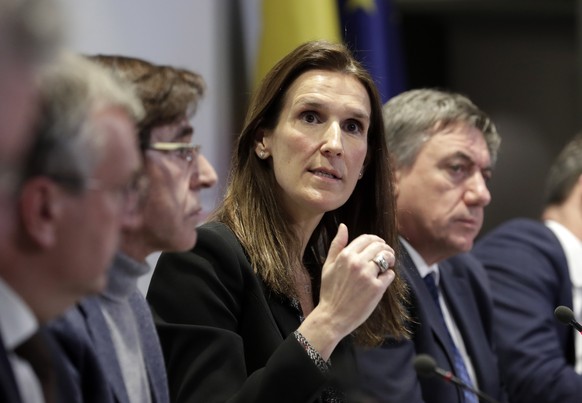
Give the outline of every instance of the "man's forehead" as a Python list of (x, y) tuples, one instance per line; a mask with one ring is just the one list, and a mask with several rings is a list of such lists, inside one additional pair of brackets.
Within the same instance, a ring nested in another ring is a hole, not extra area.
[(480, 130), (472, 126), (461, 125), (447, 128), (434, 133), (427, 139), (423, 145), (423, 150), (437, 152), (444, 158), (460, 158), (469, 160), (477, 164), (487, 166), (491, 164), (491, 157), (489, 148), (484, 135)]
[(194, 128), (191, 123), (187, 120), (181, 120), (179, 121), (170, 123), (154, 127), (152, 131), (152, 138), (157, 141), (178, 142), (183, 142), (187, 140), (194, 135)]

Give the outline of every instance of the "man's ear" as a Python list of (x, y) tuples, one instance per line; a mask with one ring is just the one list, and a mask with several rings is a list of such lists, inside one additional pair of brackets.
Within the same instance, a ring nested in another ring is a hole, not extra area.
[(581, 204), (582, 206), (582, 173), (578, 178), (575, 184), (572, 188), (570, 196), (578, 197), (579, 204)]
[(399, 185), (402, 173), (400, 169), (395, 169), (394, 172), (394, 192), (395, 198), (397, 198), (399, 194)]
[(58, 224), (65, 211), (65, 197), (63, 189), (53, 181), (45, 177), (37, 177), (26, 181), (21, 189), (19, 200), (19, 211), (21, 219), (23, 233), (34, 243), (43, 248), (50, 248), (57, 242), (58, 230)]

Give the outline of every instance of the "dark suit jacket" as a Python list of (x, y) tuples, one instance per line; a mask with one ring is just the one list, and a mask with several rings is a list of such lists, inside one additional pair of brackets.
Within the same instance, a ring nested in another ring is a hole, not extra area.
[[(44, 344), (50, 353), (52, 362), (53, 370), (56, 376), (56, 403), (68, 403), (73, 401), (74, 391), (73, 393), (74, 386), (68, 376), (68, 372), (66, 367), (66, 363), (62, 358), (62, 352), (56, 342), (48, 332), (42, 327), (40, 330)], [(7, 351), (5, 349), (3, 340), (0, 337), (0, 402), (13, 403), (22, 403), (19, 389), (17, 385), (11, 365), (8, 359)]]
[[(403, 254), (399, 268), (411, 290), (409, 310), (412, 319), (411, 328), (413, 335), (411, 340), (401, 341), (388, 339), (380, 349), (364, 350), (358, 351), (358, 362), (361, 368), (363, 387), (366, 392), (373, 395), (381, 402), (413, 403), (423, 401), (433, 403), (460, 403), (464, 401), (461, 390), (437, 377), (418, 377), (413, 367), (413, 361), (416, 354), (428, 354), (432, 356), (439, 367), (454, 372), (454, 359), (447, 333), (437, 307), (411, 259), (402, 246)], [(504, 397), (491, 340), (491, 302), (487, 288), (487, 280), (483, 269), (477, 261), (467, 254), (462, 254), (439, 263), (440, 277), (440, 286), (450, 312), (458, 327), (475, 370), (479, 389), (494, 398), (502, 401)]]
[(115, 402), (111, 389), (106, 378), (106, 374), (100, 365), (89, 334), (82, 317), (76, 307), (66, 312), (64, 316), (54, 321), (49, 325), (49, 329), (63, 350), (64, 356), (67, 361), (68, 376), (74, 386), (74, 398), (70, 403), (110, 403)]
[[(166, 362), (172, 401), (177, 403), (212, 402), (283, 402), (296, 403), (317, 401), (322, 389), (330, 383), (315, 365), (291, 333), (300, 325), (297, 312), (288, 301), (279, 297), (266, 288), (255, 274), (238, 241), (227, 227), (219, 223), (209, 223), (199, 228), (197, 244), (193, 251), (185, 253), (164, 253), (159, 259), (149, 289), (147, 298), (152, 307)], [(353, 352), (344, 339), (331, 356), (332, 368), (331, 379), (344, 386), (344, 374), (351, 374), (347, 379), (354, 379), (354, 361)]]
[(491, 282), (496, 320), (494, 335), (498, 346), (500, 363), (511, 401), (516, 402), (574, 403), (582, 401), (582, 377), (574, 372), (574, 336), (579, 337), (571, 328), (560, 323), (554, 318), (553, 311), (559, 305), (572, 306), (572, 290), (566, 258), (559, 242), (552, 231), (541, 222), (527, 219), (516, 219), (502, 225), (489, 233), (478, 242), (473, 253), (483, 263)]
[[(65, 351), (69, 364), (69, 375), (76, 385), (76, 394), (75, 402), (115, 403), (128, 403), (129, 399), (127, 393), (111, 335), (100, 305), (96, 297), (91, 297), (83, 300), (74, 308), (66, 312), (63, 317), (51, 324), (51, 330)], [(143, 336), (155, 332), (150, 317), (149, 321), (139, 321), (142, 348), (152, 396), (153, 403), (167, 402), (165, 381), (164, 364), (161, 354), (154, 354), (159, 348), (157, 339)], [(136, 290), (129, 300), (134, 312), (138, 316), (145, 312), (150, 315), (148, 307), (142, 295)], [(159, 379), (164, 379), (164, 385), (156, 384)]]

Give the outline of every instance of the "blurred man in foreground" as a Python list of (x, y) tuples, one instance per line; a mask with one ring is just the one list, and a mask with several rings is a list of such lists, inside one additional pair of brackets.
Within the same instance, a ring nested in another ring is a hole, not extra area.
[(37, 91), (34, 81), (35, 70), (52, 57), (61, 40), (61, 23), (56, 4), (50, 0), (0, 0), (0, 242), (4, 242), (6, 221), (5, 216), (10, 210), (8, 204), (12, 202), (18, 179), (20, 175), (25, 154), (32, 139), (32, 127), (37, 109), (36, 95)]
[(131, 91), (125, 89), (103, 70), (77, 56), (62, 53), (57, 60), (42, 69), (38, 77), (38, 115), (33, 123), (33, 141), (27, 155), (14, 203), (10, 205), (6, 239), (0, 246), (0, 402), (69, 402), (71, 398), (59, 351), (44, 330), (44, 325), (86, 295), (101, 291), (106, 284), (106, 270), (119, 244), (121, 229), (135, 224), (134, 212), (136, 201), (135, 181), (141, 172), (134, 121), (141, 116), (141, 106)]

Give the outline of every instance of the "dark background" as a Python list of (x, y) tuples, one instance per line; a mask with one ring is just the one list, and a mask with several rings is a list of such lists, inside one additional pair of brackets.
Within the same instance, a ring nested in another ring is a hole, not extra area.
[(542, 207), (544, 179), (551, 163), (559, 151), (572, 136), (582, 130), (580, 108), (582, 73), (580, 67), (580, 28), (581, 0), (447, 0), (394, 0), (396, 15), (400, 22), (407, 74), (408, 88), (433, 87), (445, 88), (465, 94), (492, 117), (502, 137), (502, 143), (496, 168), (491, 182), (492, 202), (486, 209), (486, 216), (482, 234), (503, 221), (516, 216), (538, 217)]

